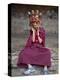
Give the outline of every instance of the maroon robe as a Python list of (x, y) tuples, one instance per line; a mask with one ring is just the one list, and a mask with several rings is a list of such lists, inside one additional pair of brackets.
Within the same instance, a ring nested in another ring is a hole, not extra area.
[(51, 53), (49, 49), (45, 47), (45, 32), (44, 28), (40, 27), (39, 31), (39, 35), (42, 39), (42, 43), (40, 44), (38, 40), (37, 35), (35, 35), (36, 39), (35, 37), (35, 42), (32, 42), (32, 30), (30, 30), (30, 34), (26, 44), (24, 48), (19, 54), (17, 64), (17, 66), (20, 66), (22, 64), (29, 64), (36, 65), (45, 66), (45, 65), (49, 67), (50, 65), (51, 67)]

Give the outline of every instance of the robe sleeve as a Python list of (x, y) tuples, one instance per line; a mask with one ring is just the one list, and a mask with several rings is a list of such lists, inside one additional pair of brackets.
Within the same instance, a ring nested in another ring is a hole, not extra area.
[(42, 39), (42, 43), (41, 43), (44, 48), (45, 46), (45, 29), (43, 28), (42, 27), (40, 31), (39, 29), (39, 35)]
[(25, 47), (31, 47), (32, 41), (32, 30), (30, 30), (30, 33), (26, 43)]

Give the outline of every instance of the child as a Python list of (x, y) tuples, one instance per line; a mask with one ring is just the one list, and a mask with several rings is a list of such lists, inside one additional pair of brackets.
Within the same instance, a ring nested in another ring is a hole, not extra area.
[(30, 27), (30, 34), (25, 47), (20, 53), (18, 59), (17, 66), (20, 66), (22, 64), (26, 64), (28, 68), (24, 73), (25, 74), (29, 74), (35, 71), (34, 67), (32, 66), (35, 65), (44, 66), (44, 74), (47, 74), (48, 72), (47, 66), (48, 67), (52, 66), (51, 65), (51, 53), (49, 49), (45, 47), (45, 31), (43, 27), (41, 25), (41, 20), (39, 11), (37, 9), (36, 11), (32, 10), (30, 14), (29, 12)]

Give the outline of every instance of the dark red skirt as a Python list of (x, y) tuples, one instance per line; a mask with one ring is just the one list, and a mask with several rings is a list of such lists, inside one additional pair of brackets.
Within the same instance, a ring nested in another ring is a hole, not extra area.
[(51, 53), (49, 49), (44, 47), (41, 47), (43, 46), (37, 43), (33, 43), (30, 47), (26, 47), (20, 52), (18, 57), (17, 66), (21, 67), (19, 66), (22, 64), (32, 64), (36, 65), (45, 66), (45, 65), (49, 67), (50, 65), (51, 67)]

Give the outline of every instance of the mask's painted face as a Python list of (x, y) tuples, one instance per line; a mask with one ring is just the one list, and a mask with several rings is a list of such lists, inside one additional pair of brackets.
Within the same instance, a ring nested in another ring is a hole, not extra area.
[(32, 27), (37, 28), (39, 27), (40, 23), (40, 19), (38, 15), (32, 15), (30, 18), (30, 23)]

